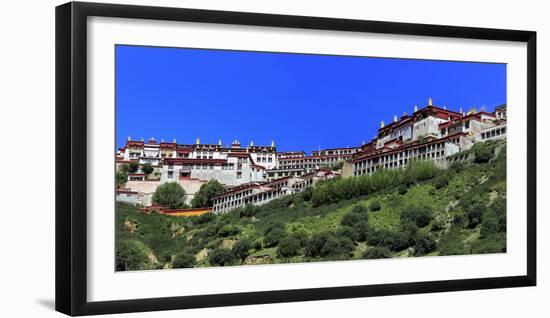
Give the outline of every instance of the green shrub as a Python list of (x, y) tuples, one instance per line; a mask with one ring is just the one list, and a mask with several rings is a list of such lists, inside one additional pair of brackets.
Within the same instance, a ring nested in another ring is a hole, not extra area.
[(392, 256), (391, 252), (388, 248), (384, 247), (372, 247), (370, 248), (369, 248), (364, 252), (363, 257), (365, 259), (372, 259), (391, 258)]
[(435, 250), (436, 248), (436, 242), (434, 238), (432, 236), (428, 235), (422, 235), (417, 238), (415, 243), (414, 246), (415, 251), (414, 255), (417, 256), (421, 256), (429, 253)]
[(498, 253), (502, 253), (506, 252), (506, 233), (499, 233), (498, 234), (492, 235), (483, 239), (478, 240), (472, 243), (471, 250), (471, 254), (479, 254)]
[(409, 238), (404, 233), (395, 231), (390, 231), (389, 234), (381, 244), (391, 250), (395, 252), (403, 250), (409, 247), (410, 245)]
[(413, 222), (409, 220), (406, 221), (402, 222), (401, 222), (397, 230), (399, 232), (404, 234), (408, 239), (408, 244), (413, 246), (416, 242), (419, 234), (419, 229), (417, 225)]
[(466, 215), (468, 222), (468, 228), (474, 228), (479, 224), (483, 221), (482, 220), (483, 215), (487, 209), (486, 205), (479, 203), (477, 203), (472, 205), (466, 209)]
[(370, 203), (369, 208), (369, 210), (374, 212), (375, 211), (379, 211), (381, 208), (381, 204), (379, 200), (374, 200)]
[(249, 250), (252, 249), (252, 242), (248, 239), (244, 238), (236, 242), (233, 246), (231, 250), (231, 252), (234, 258), (239, 260), (244, 261), (249, 254)]
[(277, 248), (277, 255), (285, 258), (294, 256), (299, 255), (300, 250), (301, 246), (300, 242), (297, 238), (292, 236), (290, 236), (283, 238), (279, 243), (279, 244)]
[(361, 213), (353, 212), (353, 209), (352, 212), (349, 212), (343, 216), (341, 221), (341, 225), (346, 226), (352, 226), (352, 227), (359, 223), (364, 222), (368, 222), (368, 213), (364, 212), (365, 213)]
[(212, 213), (206, 213), (199, 216), (198, 216), (194, 219), (197, 224), (205, 224), (211, 222), (216, 219), (216, 214)]
[(231, 224), (227, 224), (223, 226), (218, 230), (218, 235), (221, 237), (226, 237), (235, 235), (239, 233), (239, 228), (236, 226)]
[(401, 182), (407, 185), (415, 184), (424, 181), (434, 178), (438, 174), (439, 170), (432, 161), (413, 161), (402, 171), (401, 178)]
[(252, 217), (256, 215), (259, 211), (260, 209), (259, 207), (252, 204), (247, 204), (246, 206), (241, 209), (239, 213), (240, 217)]
[(464, 162), (460, 161), (455, 161), (449, 166), (449, 170), (455, 173), (458, 173), (464, 170), (465, 166)]
[(352, 213), (362, 214), (364, 213), (365, 215), (368, 211), (368, 209), (363, 205), (359, 203), (353, 206), (351, 210)]
[(400, 218), (403, 223), (409, 221), (415, 223), (419, 227), (424, 227), (428, 225), (433, 218), (433, 213), (431, 207), (426, 205), (417, 206), (415, 205), (408, 205), (401, 213)]
[(262, 245), (261, 241), (255, 241), (253, 244), (253, 246), (254, 250), (258, 251), (262, 249)]
[(440, 239), (439, 244), (439, 255), (461, 255), (469, 253), (465, 248), (464, 244), (462, 243), (462, 239), (460, 233), (461, 226), (457, 224), (453, 224), (449, 232)]
[(172, 262), (172, 267), (175, 268), (189, 268), (193, 267), (196, 263), (196, 259), (194, 255), (188, 252), (183, 252), (176, 255), (174, 260)]
[(473, 148), (474, 154), (474, 162), (479, 163), (485, 163), (489, 161), (493, 156), (493, 149), (489, 147), (489, 145), (481, 143), (477, 143)]
[(345, 237), (338, 238), (334, 234), (330, 233), (322, 233), (313, 235), (306, 246), (306, 255), (313, 257), (327, 257), (332, 258), (340, 256), (348, 256), (352, 252), (355, 247), (353, 243), (349, 238)]
[(265, 247), (273, 247), (278, 245), (281, 240), (287, 236), (286, 232), (284, 229), (277, 227), (268, 232), (264, 237), (264, 241), (263, 242)]
[(209, 261), (212, 265), (221, 266), (229, 265), (234, 261), (234, 257), (230, 249), (219, 247), (210, 252), (208, 257)]
[(447, 173), (442, 173), (433, 179), (433, 184), (436, 189), (439, 189), (447, 187), (449, 183), (449, 177)]
[(349, 226), (342, 226), (338, 231), (337, 233), (339, 237), (347, 237), (351, 239), (353, 241), (359, 241), (359, 235), (360, 235), (353, 227)]
[(150, 262), (148, 257), (147, 248), (144, 244), (138, 241), (134, 240), (122, 240), (118, 242), (116, 253), (116, 271), (123, 271), (138, 270), (149, 269)]

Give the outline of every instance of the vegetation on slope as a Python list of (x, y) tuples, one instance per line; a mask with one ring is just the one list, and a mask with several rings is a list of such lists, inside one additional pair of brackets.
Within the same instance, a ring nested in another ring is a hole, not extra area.
[(354, 259), (367, 259), (432, 255), (451, 255), (506, 252), (506, 146), (504, 141), (477, 143), (472, 149), (454, 156), (448, 169), (440, 170), (429, 162), (416, 162), (401, 170), (383, 170), (368, 176), (337, 178), (320, 182), (314, 187), (294, 195), (285, 196), (261, 206), (248, 206), (221, 215), (207, 214), (195, 217), (172, 217), (154, 213), (147, 215), (138, 213), (136, 208), (122, 203), (116, 203), (117, 270), (125, 270), (280, 263)]

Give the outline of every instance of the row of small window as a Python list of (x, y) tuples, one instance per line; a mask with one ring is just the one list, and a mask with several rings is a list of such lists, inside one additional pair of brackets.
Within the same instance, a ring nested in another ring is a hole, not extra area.
[(267, 157), (257, 157), (256, 161), (259, 162), (264, 162), (264, 163), (266, 162), (271, 163), (273, 162), (273, 158), (271, 157), (265, 158)]
[(504, 135), (506, 132), (506, 127), (502, 127), (500, 128), (494, 129), (490, 131), (484, 132), (481, 134), (481, 138), (484, 139), (492, 138), (497, 136)]

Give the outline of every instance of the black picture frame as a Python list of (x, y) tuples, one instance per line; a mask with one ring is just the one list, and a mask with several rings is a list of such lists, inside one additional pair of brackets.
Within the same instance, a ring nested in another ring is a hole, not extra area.
[[(71, 2), (56, 7), (56, 294), (56, 310), (69, 315), (83, 315), (209, 307), (376, 296), (439, 292), (529, 286), (536, 286), (536, 32), (511, 30), (371, 21), (204, 10), (160, 7)], [(87, 18), (91, 16), (246, 25), (343, 31), (406, 35), (511, 41), (527, 43), (527, 194), (527, 275), (521, 276), (452, 280), (340, 287), (251, 292), (224, 294), (91, 302), (87, 302), (87, 222), (86, 217), (87, 195), (87, 105), (87, 70)]]

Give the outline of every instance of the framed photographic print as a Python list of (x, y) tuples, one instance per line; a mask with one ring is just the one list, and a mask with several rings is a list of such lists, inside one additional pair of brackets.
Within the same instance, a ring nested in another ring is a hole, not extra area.
[(466, 290), (536, 285), (536, 32), (525, 31), (155, 7), (71, 2), (56, 8), (56, 309), (70, 315), (83, 315)]

